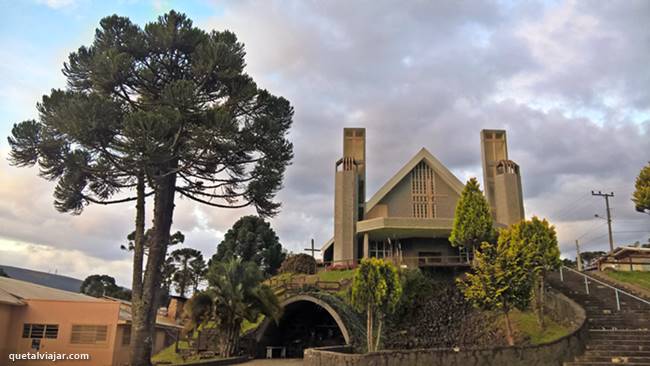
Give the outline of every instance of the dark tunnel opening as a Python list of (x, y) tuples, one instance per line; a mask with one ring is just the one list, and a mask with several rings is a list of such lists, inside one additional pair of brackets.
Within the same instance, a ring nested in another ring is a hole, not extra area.
[(315, 303), (308, 301), (298, 301), (285, 306), (283, 315), (278, 323), (270, 322), (259, 344), (258, 357), (266, 357), (268, 347), (274, 347), (272, 350), (274, 359), (280, 356), (283, 347), (287, 358), (302, 358), (306, 348), (342, 345), (346, 343), (342, 332), (335, 320), (326, 309)]

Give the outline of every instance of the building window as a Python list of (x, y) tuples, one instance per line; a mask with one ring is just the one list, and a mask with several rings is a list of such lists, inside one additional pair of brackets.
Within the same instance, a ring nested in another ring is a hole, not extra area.
[(127, 326), (123, 328), (122, 345), (126, 346), (130, 345), (131, 337), (131, 327), (129, 326)]
[(421, 162), (411, 171), (411, 177), (412, 209), (413, 217), (418, 218), (432, 218), (436, 217), (435, 190), (435, 176), (433, 171), (425, 162)]
[(58, 324), (35, 324), (25, 323), (23, 327), (23, 331), (22, 338), (43, 338), (56, 339), (58, 336)]
[(370, 257), (381, 258), (386, 258), (391, 256), (391, 251), (388, 244), (382, 241), (371, 241), (369, 244), (369, 255)]
[(71, 333), (71, 339), (70, 343), (75, 344), (102, 344), (107, 342), (108, 338), (108, 325), (73, 325)]

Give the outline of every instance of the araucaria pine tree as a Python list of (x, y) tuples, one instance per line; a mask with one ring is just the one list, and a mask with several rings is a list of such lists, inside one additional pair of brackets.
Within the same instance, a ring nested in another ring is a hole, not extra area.
[(533, 281), (530, 271), (527, 252), (523, 242), (512, 229), (504, 229), (500, 231), (498, 240), (496, 244), (483, 242), (480, 251), (476, 251), (472, 271), (464, 278), (458, 280), (458, 284), (466, 299), (479, 308), (490, 311), (497, 311), (503, 313), (505, 321), (506, 338), (509, 345), (515, 345), (509, 313), (514, 309), (525, 310), (530, 304)]
[[(172, 11), (141, 28), (125, 17), (114, 15), (101, 20), (92, 44), (71, 53), (63, 68), (69, 86), (64, 90), (53, 90), (38, 103), (39, 118), (15, 124), (9, 139), (11, 163), (20, 166), (39, 165), (41, 177), (57, 182), (54, 194), (56, 207), (59, 211), (80, 214), (86, 205), (136, 201), (132, 309), (131, 366), (150, 366), (154, 325), (158, 306), (156, 298), (161, 286), (161, 271), (167, 252), (176, 198), (180, 197), (215, 207), (230, 208), (253, 206), (261, 217), (273, 216), (281, 205), (273, 199), (281, 186), (285, 170), (292, 157), (292, 146), (286, 137), (292, 122), (293, 109), (288, 101), (259, 88), (245, 71), (244, 48), (232, 32), (204, 31), (195, 27), (185, 15)], [(145, 199), (153, 196), (153, 226), (145, 264), (144, 245)]]
[(453, 225), (449, 240), (452, 246), (464, 248), (470, 251), (480, 246), (482, 242), (486, 241), (490, 242), (494, 240), (495, 232), (493, 226), (493, 221), (489, 205), (480, 188), (476, 178), (471, 178), (467, 183), (456, 206)]
[(234, 223), (231, 229), (227, 231), (222, 242), (217, 246), (217, 250), (211, 261), (224, 261), (233, 258), (240, 258), (244, 261), (251, 261), (257, 264), (266, 276), (270, 276), (275, 274), (280, 267), (286, 256), (278, 237), (270, 224), (260, 217), (252, 215), (248, 215), (241, 218)]

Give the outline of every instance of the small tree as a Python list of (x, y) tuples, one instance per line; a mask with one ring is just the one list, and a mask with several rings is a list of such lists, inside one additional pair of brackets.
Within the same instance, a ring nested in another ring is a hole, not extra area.
[(199, 291), (197, 290), (202, 281), (204, 280), (207, 273), (207, 266), (205, 261), (202, 255), (201, 256), (190, 262), (190, 267), (192, 275), (191, 281), (193, 292)]
[(316, 272), (316, 260), (312, 256), (302, 253), (299, 254), (291, 255), (286, 258), (282, 263), (280, 267), (280, 272), (283, 273), (313, 274)]
[(632, 200), (635, 204), (636, 210), (640, 212), (650, 214), (650, 161), (646, 166), (642, 168), (636, 180), (635, 185), (635, 190), (633, 193)]
[(608, 253), (604, 251), (586, 251), (581, 253), (580, 254), (580, 255), (582, 262), (585, 266), (589, 265), (594, 260), (604, 256)]
[(219, 329), (219, 341), (220, 355), (224, 357), (232, 357), (238, 350), (241, 327), (244, 320), (255, 322), (261, 314), (276, 320), (281, 316), (281, 307), (277, 298), (271, 288), (263, 284), (263, 275), (255, 263), (251, 262), (243, 262), (239, 259), (232, 259), (226, 262), (212, 262), (207, 275), (208, 287), (205, 291), (196, 293), (192, 299), (188, 316), (195, 322), (214, 321)]
[(382, 325), (385, 315), (392, 313), (401, 296), (402, 289), (398, 273), (396, 269), (392, 264), (381, 259), (373, 258), (367, 258), (362, 260), (354, 275), (352, 287), (352, 304), (357, 310), (361, 312), (365, 311), (367, 318), (367, 351), (372, 352), (378, 349), (381, 337)]
[(131, 295), (130, 291), (117, 285), (115, 279), (108, 275), (99, 275), (97, 274), (88, 276), (82, 283), (80, 287), (80, 292), (87, 295), (100, 298), (100, 297), (107, 296), (125, 300), (129, 300)]
[(513, 236), (512, 240), (521, 240), (524, 247), (528, 253), (528, 261), (532, 272), (535, 289), (536, 308), (540, 327), (545, 328), (543, 303), (545, 296), (545, 285), (544, 278), (549, 271), (556, 270), (562, 265), (555, 228), (545, 219), (541, 220), (534, 216), (531, 220), (522, 222), (518, 224), (513, 225), (512, 232)]
[(177, 293), (184, 298), (186, 293), (191, 288), (196, 288), (195, 284), (197, 275), (194, 271), (193, 265), (201, 271), (203, 271), (203, 268), (199, 268), (202, 262), (204, 267), (205, 265), (201, 252), (192, 248), (181, 248), (173, 251), (170, 255), (173, 264), (176, 269), (172, 277), (172, 280), (175, 285)]
[(156, 297), (156, 300), (160, 306), (166, 307), (169, 304), (174, 275), (177, 269), (172, 258), (168, 255), (163, 263), (161, 267), (161, 287)]
[(277, 271), (286, 256), (278, 237), (268, 222), (258, 216), (249, 215), (240, 218), (226, 234), (223, 241), (218, 245), (216, 254), (212, 257), (212, 261), (222, 261), (240, 257), (242, 261), (251, 261), (256, 263), (266, 275), (274, 275)]
[(530, 266), (527, 262), (527, 253), (522, 241), (517, 238), (512, 229), (505, 229), (500, 231), (497, 244), (491, 244), (487, 242), (483, 242), (480, 250), (475, 253), (473, 272), (467, 274), (465, 278), (458, 280), (458, 284), (466, 299), (479, 308), (490, 311), (499, 311), (503, 313), (505, 318), (506, 338), (509, 345), (514, 345), (514, 339), (509, 314), (512, 309), (526, 310), (530, 302), (532, 286), (532, 277), (529, 272)]
[(478, 247), (482, 242), (486, 241), (491, 242), (494, 238), (494, 234), (493, 221), (489, 205), (480, 188), (476, 178), (471, 178), (467, 183), (456, 206), (453, 225), (449, 240), (452, 246), (464, 248), (471, 250)]

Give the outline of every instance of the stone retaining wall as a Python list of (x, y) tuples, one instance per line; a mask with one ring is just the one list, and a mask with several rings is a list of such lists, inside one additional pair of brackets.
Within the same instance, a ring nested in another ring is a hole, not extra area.
[(562, 365), (562, 361), (571, 359), (576, 355), (581, 354), (583, 350), (588, 331), (584, 309), (564, 295), (552, 291), (548, 296), (547, 306), (549, 315), (558, 320), (568, 321), (575, 326), (573, 332), (555, 341), (540, 345), (528, 346), (503, 347), (476, 349), (470, 348), (456, 351), (448, 349), (389, 350), (365, 354), (352, 354), (352, 348), (348, 346), (326, 347), (306, 350), (304, 356), (304, 366), (413, 366), (420, 365), (469, 366), (539, 366)]

